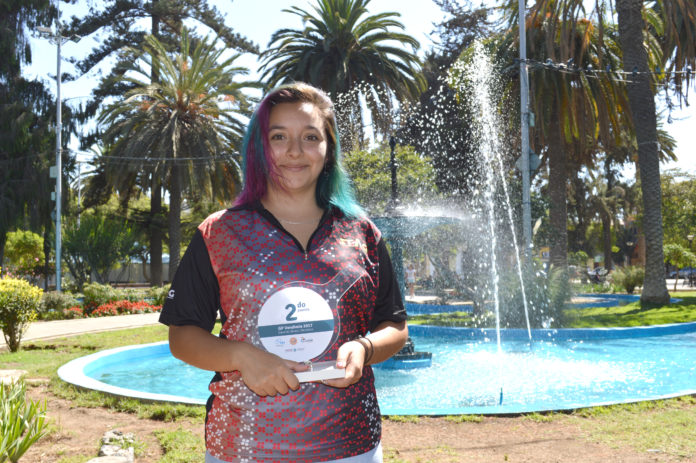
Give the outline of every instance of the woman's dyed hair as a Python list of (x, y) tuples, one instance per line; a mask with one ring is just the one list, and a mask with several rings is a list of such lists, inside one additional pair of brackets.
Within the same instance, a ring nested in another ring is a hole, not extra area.
[(266, 194), (268, 180), (280, 185), (278, 173), (272, 159), (268, 138), (270, 113), (274, 105), (282, 103), (308, 102), (317, 107), (323, 120), (327, 142), (326, 164), (318, 180), (316, 188), (316, 199), (319, 206), (326, 209), (329, 205), (337, 207), (347, 216), (353, 218), (364, 216), (365, 212), (356, 201), (350, 180), (341, 162), (340, 145), (333, 105), (327, 94), (321, 90), (306, 83), (298, 82), (273, 89), (263, 99), (255, 111), (247, 127), (242, 146), (243, 170), (244, 186), (234, 205), (246, 204), (259, 200)]

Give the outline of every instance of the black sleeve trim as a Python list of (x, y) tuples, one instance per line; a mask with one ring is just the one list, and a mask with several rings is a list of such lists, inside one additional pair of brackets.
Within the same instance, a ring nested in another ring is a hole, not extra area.
[(374, 313), (370, 325), (370, 331), (373, 331), (381, 323), (385, 321), (401, 322), (406, 320), (407, 316), (397, 280), (393, 270), (392, 262), (385, 243), (381, 238), (377, 246), (379, 267), (378, 282), (378, 290)]
[(190, 325), (198, 326), (208, 331), (213, 330), (220, 304), (220, 292), (217, 277), (214, 272), (203, 236), (197, 229), (174, 276), (168, 296), (163, 306), (159, 321), (164, 324), (177, 326)]

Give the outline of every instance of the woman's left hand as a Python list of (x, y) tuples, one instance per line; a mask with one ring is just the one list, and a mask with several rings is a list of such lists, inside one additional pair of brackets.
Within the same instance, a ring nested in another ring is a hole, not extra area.
[(359, 381), (362, 375), (366, 353), (365, 349), (360, 342), (355, 340), (344, 343), (338, 350), (336, 364), (337, 369), (345, 367), (345, 377), (343, 378), (322, 381), (325, 385), (338, 388), (345, 388)]
[(344, 343), (338, 350), (336, 364), (337, 368), (346, 368), (345, 377), (341, 379), (325, 380), (323, 384), (338, 388), (347, 388), (361, 379), (369, 349), (369, 363), (373, 364), (383, 362), (401, 349), (408, 338), (408, 329), (405, 321), (400, 322), (384, 321), (377, 326), (367, 337), (361, 340), (354, 340)]

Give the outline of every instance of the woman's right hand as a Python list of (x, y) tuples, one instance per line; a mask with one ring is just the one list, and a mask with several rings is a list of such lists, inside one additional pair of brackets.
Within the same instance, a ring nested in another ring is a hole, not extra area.
[(274, 396), (278, 394), (286, 394), (291, 390), (297, 390), (300, 384), (294, 372), (306, 371), (310, 368), (304, 364), (284, 359), (244, 342), (236, 342), (235, 348), (241, 350), (237, 354), (239, 361), (238, 369), (246, 386), (259, 396)]

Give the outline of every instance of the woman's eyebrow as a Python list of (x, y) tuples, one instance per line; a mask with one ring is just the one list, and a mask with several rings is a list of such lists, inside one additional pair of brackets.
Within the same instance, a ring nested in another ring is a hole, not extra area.
[[(269, 126), (268, 131), (276, 129), (282, 130), (283, 129), (287, 129), (287, 127), (283, 125), (276, 124), (274, 125)], [(304, 129), (310, 129), (320, 131), (322, 131), (317, 127), (313, 125), (309, 124), (304, 127)]]

